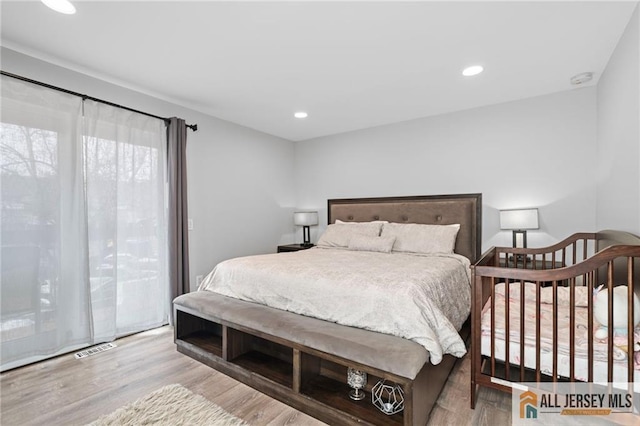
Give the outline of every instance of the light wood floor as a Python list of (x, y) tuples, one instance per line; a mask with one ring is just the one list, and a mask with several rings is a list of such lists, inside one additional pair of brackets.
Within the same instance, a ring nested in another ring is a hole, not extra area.
[[(298, 425), (311, 426), (324, 424), (202, 364), (176, 351), (173, 341), (173, 329), (168, 326), (116, 340), (117, 348), (79, 360), (70, 354), (9, 371), (0, 375), (0, 422), (3, 426), (24, 425), (72, 425), (88, 423), (165, 385), (179, 383), (193, 392), (199, 394), (253, 425)], [(469, 387), (470, 361), (466, 356), (456, 365), (430, 419), (430, 425), (511, 425), (510, 395), (482, 388), (476, 410), (469, 409)]]

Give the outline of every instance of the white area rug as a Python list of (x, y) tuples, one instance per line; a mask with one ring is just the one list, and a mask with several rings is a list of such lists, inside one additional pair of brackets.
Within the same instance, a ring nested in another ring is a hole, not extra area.
[(177, 384), (173, 384), (164, 387), (121, 408), (108, 415), (103, 416), (89, 425), (94, 426), (119, 425), (184, 425), (247, 426), (248, 424), (225, 411), (217, 405)]

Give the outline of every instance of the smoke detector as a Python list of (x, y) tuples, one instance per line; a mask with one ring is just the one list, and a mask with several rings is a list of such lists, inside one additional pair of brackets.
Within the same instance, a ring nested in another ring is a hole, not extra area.
[(592, 80), (593, 78), (593, 73), (591, 72), (585, 72), (576, 75), (571, 78), (570, 81), (572, 85), (578, 85), (578, 86), (586, 83)]

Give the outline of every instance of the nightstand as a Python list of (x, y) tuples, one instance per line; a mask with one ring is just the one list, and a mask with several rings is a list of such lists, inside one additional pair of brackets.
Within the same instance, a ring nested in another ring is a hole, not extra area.
[[(551, 270), (549, 269), (559, 268), (563, 266), (560, 261), (557, 260), (555, 263), (551, 260), (547, 260), (544, 262), (541, 260), (535, 260), (535, 267), (532, 259), (527, 259), (526, 269), (531, 269), (540, 270), (544, 269)], [(517, 259), (517, 263), (514, 263), (514, 258), (510, 256), (508, 267), (510, 268), (514, 268), (525, 269), (524, 259)], [(504, 259), (500, 259), (500, 266), (504, 268), (505, 264)]]
[[(517, 260), (510, 256), (508, 263), (507, 268), (528, 269), (543, 270), (551, 270), (563, 267), (562, 262), (558, 260), (554, 261), (550, 260), (543, 261), (539, 259), (535, 260), (535, 264), (533, 259), (528, 259), (525, 268), (524, 259), (517, 259)], [(569, 285), (568, 280), (562, 280), (558, 281), (558, 286), (565, 286), (565, 287)], [(552, 286), (553, 281), (545, 281), (541, 283), (542, 287)], [(505, 267), (505, 259), (500, 259), (500, 267)]]
[(306, 246), (301, 245), (303, 244), (291, 244), (287, 245), (280, 245), (276, 248), (278, 253), (285, 252), (292, 252), (296, 251), (305, 250), (314, 247), (314, 245)]

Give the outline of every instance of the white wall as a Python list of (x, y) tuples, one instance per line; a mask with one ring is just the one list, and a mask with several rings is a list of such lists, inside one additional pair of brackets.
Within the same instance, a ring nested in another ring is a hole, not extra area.
[(191, 287), (195, 288), (195, 276), (208, 273), (215, 264), (221, 260), (241, 255), (274, 252), (279, 243), (293, 240), (292, 212), (294, 207), (294, 143), (222, 120), (60, 67), (8, 49), (1, 48), (2, 70), (164, 117), (177, 116), (186, 120), (188, 124), (197, 123), (199, 129), (196, 133), (189, 131), (187, 152), (189, 199), (189, 215), (194, 221), (194, 229), (190, 234), (190, 263)]
[(596, 220), (598, 229), (617, 229), (631, 232), (640, 236), (640, 30), (640, 6), (637, 7), (599, 82), (597, 95), (598, 129), (597, 160), (598, 179), (597, 184), (597, 209)]
[(596, 162), (596, 88), (589, 87), (497, 105), (298, 142), (295, 148), (297, 198), (299, 206), (319, 208), (321, 226), (315, 228), (311, 235), (314, 241), (326, 222), (326, 199), (374, 196), (419, 195), (479, 192), (483, 194), (483, 251), (492, 245), (511, 245), (511, 232), (499, 230), (498, 210), (523, 207), (539, 207), (541, 230), (528, 233), (529, 246), (539, 246), (555, 242), (574, 232), (595, 230), (595, 175), (592, 169)]
[(483, 247), (510, 244), (510, 232), (499, 231), (498, 210), (508, 208), (539, 207), (541, 230), (528, 233), (530, 246), (552, 243), (574, 232), (608, 228), (625, 229), (640, 235), (640, 190), (638, 16), (637, 9), (597, 88), (576, 89), (545, 96), (294, 143), (249, 129), (3, 48), (0, 52), (4, 70), (163, 116), (179, 116), (199, 125), (199, 132), (189, 133), (188, 166), (190, 214), (196, 227), (190, 236), (192, 286), (196, 275), (205, 274), (220, 260), (240, 255), (273, 252), (277, 244), (301, 240), (300, 230), (291, 225), (291, 213), (295, 207), (319, 209), (322, 225), (311, 229), (314, 241), (326, 222), (326, 200), (330, 198), (482, 192), (483, 196)]

